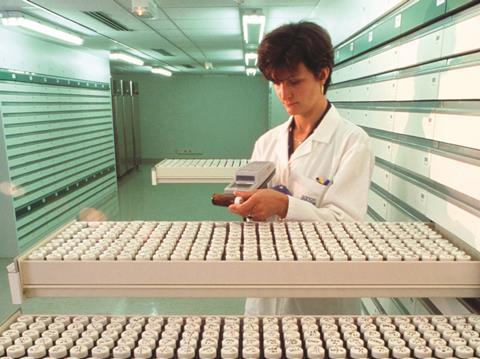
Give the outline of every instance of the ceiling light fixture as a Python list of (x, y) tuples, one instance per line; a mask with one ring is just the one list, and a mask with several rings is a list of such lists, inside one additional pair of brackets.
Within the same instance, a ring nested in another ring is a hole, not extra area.
[(165, 76), (170, 77), (172, 76), (172, 72), (167, 70), (163, 68), (158, 67), (156, 68), (152, 67), (151, 72), (155, 74), (159, 74)]
[(123, 53), (118, 52), (114, 52), (110, 54), (110, 59), (115, 60), (119, 60), (136, 65), (141, 66), (144, 64), (144, 61), (136, 57)]
[(245, 70), (247, 76), (255, 76), (257, 72), (257, 69), (255, 68), (247, 67)]
[(242, 16), (242, 20), (244, 40), (247, 44), (259, 44), (262, 40), (265, 28), (265, 16), (257, 13), (253, 13), (251, 14), (245, 14)]
[(245, 54), (245, 65), (248, 66), (257, 66), (258, 54), (254, 52), (248, 52), (246, 53)]
[(82, 45), (84, 41), (81, 37), (72, 34), (44, 24), (32, 19), (26, 18), (23, 14), (19, 13), (9, 13), (7, 14), (2, 14), (1, 21), (3, 26), (19, 27), (23, 28), (60, 40), (64, 41), (71, 44), (78, 45)]
[(141, 18), (148, 19), (157, 19), (158, 17), (158, 9), (156, 4), (155, 1), (149, 0), (132, 0), (131, 3), (131, 10), (134, 15)]

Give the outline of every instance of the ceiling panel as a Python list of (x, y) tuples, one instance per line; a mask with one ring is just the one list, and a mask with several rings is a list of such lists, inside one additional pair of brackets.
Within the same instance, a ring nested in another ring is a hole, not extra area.
[[(331, 34), (333, 42), (337, 43), (385, 12), (390, 8), (405, 0), (202, 0), (154, 0), (158, 7), (158, 19), (139, 19), (131, 13), (131, 0), (30, 0), (61, 16), (56, 16), (32, 6), (21, 0), (0, 0), (0, 10), (18, 10), (78, 33), (85, 38), (84, 46), (96, 49), (117, 50), (129, 52), (145, 59), (148, 65), (174, 65), (178, 72), (213, 73), (244, 72), (243, 52), (244, 48), (240, 18), (243, 12), (250, 9), (260, 9), (267, 18), (265, 30), (269, 31), (283, 24), (308, 19), (323, 25)], [(85, 14), (84, 11), (101, 11), (131, 31), (118, 31)], [(115, 62), (111, 64), (114, 71), (133, 71), (146, 72), (148, 68), (126, 65)], [(207, 72), (203, 65), (205, 61), (214, 62), (214, 69)], [(151, 49), (164, 49), (174, 56), (165, 56)], [(186, 69), (179, 65), (192, 65), (196, 67), (192, 70)]]
[(243, 51), (238, 49), (233, 49), (229, 50), (210, 50), (206, 51), (207, 56), (208, 54), (209, 59), (219, 61), (225, 61), (230, 60), (239, 61), (237, 60), (243, 61), (244, 57), (243, 55)]
[(164, 8), (165, 13), (171, 18), (176, 20), (183, 19), (194, 19), (198, 20), (213, 19), (234, 19), (239, 17), (238, 11), (237, 7), (209, 7), (199, 6), (202, 2), (196, 2), (196, 6), (189, 8)]
[(210, 19), (175, 19), (175, 24), (184, 30), (194, 29), (199, 30), (207, 30), (205, 29), (215, 30), (217, 35), (221, 35), (223, 31), (230, 31), (234, 30), (239, 33), (241, 32), (240, 27), (240, 19), (238, 15), (236, 18), (230, 19), (218, 19), (214, 18)]
[(156, 0), (157, 4), (162, 8), (177, 7), (186, 7), (184, 8), (199, 7), (205, 8), (212, 7), (225, 7), (232, 6), (232, 7), (236, 6), (235, 0)]
[(307, 6), (311, 7), (316, 6), (318, 3), (333, 2), (337, 0), (293, 0), (295, 1), (289, 0), (245, 0), (242, 6), (245, 7), (265, 7), (288, 6), (292, 7), (299, 6)]

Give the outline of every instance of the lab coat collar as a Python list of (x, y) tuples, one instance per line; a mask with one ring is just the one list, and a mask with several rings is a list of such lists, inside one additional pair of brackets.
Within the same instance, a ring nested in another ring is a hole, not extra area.
[[(340, 120), (340, 116), (338, 112), (332, 104), (329, 110), (311, 136), (297, 148), (290, 158), (290, 162), (298, 158), (309, 154), (312, 150), (313, 144), (314, 142), (329, 143), (331, 140), (339, 124)], [(286, 135), (285, 135), (287, 143), (287, 158), (288, 156), (288, 129), (293, 117), (290, 117), (290, 120), (286, 122)]]
[(339, 124), (340, 116), (333, 104), (330, 108), (326, 114), (323, 119), (312, 134), (308, 140), (312, 140), (314, 141), (326, 143), (330, 142), (330, 141), (334, 134)]

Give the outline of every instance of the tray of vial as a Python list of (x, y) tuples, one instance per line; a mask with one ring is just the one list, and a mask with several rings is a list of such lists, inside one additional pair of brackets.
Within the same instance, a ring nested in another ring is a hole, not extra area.
[(161, 183), (229, 183), (235, 176), (236, 170), (248, 163), (248, 159), (165, 159), (153, 167), (151, 171), (152, 183), (154, 185)]
[(13, 262), (8, 268), (14, 302), (19, 302), (22, 296), (158, 296), (188, 296), (226, 297), (245, 296), (274, 297), (371, 297), (376, 296), (399, 297), (415, 296), (472, 297), (480, 295), (480, 268), (477, 252), (435, 225), (418, 222), (344, 222), (274, 222), (133, 222), (72, 222), (46, 238)]
[(330, 316), (239, 317), (233, 316), (136, 316), (80, 315), (15, 315), (0, 328), (0, 355), (15, 359), (24, 357), (35, 358), (93, 358), (97, 359), (116, 358), (204, 359), (229, 358), (264, 359), (374, 358), (471, 358), (480, 356), (480, 316), (342, 316), (338, 317)]

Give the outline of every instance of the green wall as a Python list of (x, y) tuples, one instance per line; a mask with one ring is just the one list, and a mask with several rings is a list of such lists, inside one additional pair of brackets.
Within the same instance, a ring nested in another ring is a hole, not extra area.
[(273, 86), (269, 86), (269, 128), (275, 127), (286, 121), (289, 117), (289, 115), (285, 109), (275, 93)]
[[(113, 77), (138, 81), (140, 90), (141, 147), (143, 161), (154, 161), (163, 158), (250, 158), (255, 140), (268, 129), (268, 84), (262, 77), (251, 78), (244, 75), (175, 75), (170, 78), (149, 74), (134, 75), (118, 74)], [(183, 150), (190, 150), (192, 154), (181, 154)]]

